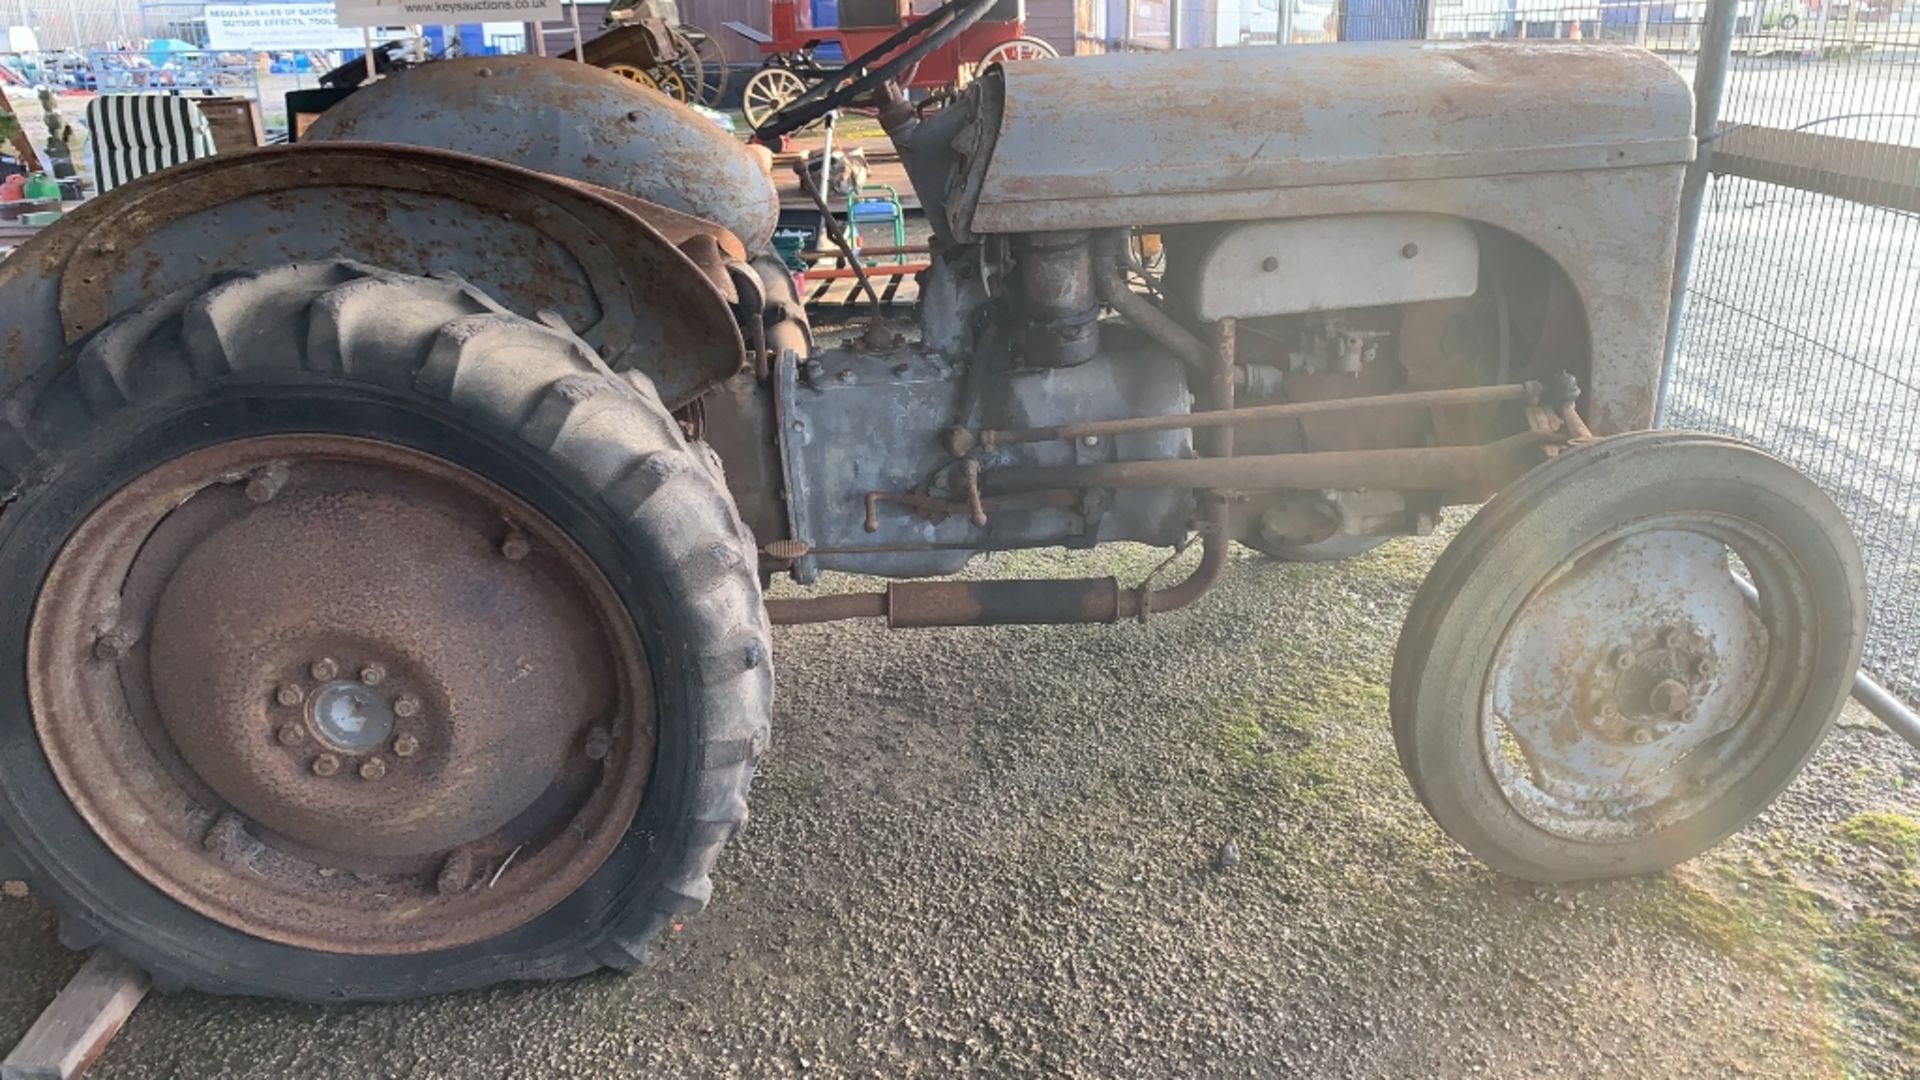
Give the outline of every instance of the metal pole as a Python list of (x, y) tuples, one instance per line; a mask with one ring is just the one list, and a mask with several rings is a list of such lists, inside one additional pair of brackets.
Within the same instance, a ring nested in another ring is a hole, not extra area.
[(577, 61), (585, 63), (584, 51), (579, 12), (579, 3), (576, 1), (568, 5), (575, 56)]
[(363, 27), (363, 36), (364, 56), (367, 81), (370, 83), (376, 80), (378, 76), (374, 54), (370, 27)]
[(1681, 193), (1677, 245), (1666, 335), (1655, 406), (1654, 427), (1664, 425), (1687, 286), (1694, 259), (1711, 163), (1712, 138), (1717, 129), (1729, 71), (1738, 0), (1709, 0), (1694, 79), (1696, 156), (1686, 169)]
[(1279, 0), (1278, 9), (1277, 43), (1283, 45), (1291, 44), (1293, 33), (1293, 9), (1295, 0)]
[(1647, 43), (1648, 29), (1650, 17), (1651, 0), (1640, 0), (1637, 15), (1635, 43), (1637, 47), (1645, 48)]
[(1173, 50), (1181, 49), (1184, 44), (1184, 35), (1182, 25), (1184, 14), (1182, 0), (1167, 0), (1167, 11), (1169, 23), (1169, 48)]
[[(1859, 670), (1855, 673), (1851, 696), (1893, 732), (1915, 747), (1920, 749), (1920, 716), (1863, 670)], [(1759, 606), (1759, 594), (1753, 585), (1737, 574), (1732, 576), (1733, 583), (1743, 594), (1749, 604), (1757, 610)]]
[(1920, 749), (1920, 717), (1889, 691), (1867, 675), (1863, 670), (1856, 673), (1852, 696), (1868, 711), (1895, 733), (1915, 747)]

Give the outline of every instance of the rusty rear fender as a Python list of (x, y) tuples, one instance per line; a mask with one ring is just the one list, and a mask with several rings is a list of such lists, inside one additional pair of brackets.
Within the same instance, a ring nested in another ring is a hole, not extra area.
[(22, 385), (56, 370), (71, 348), (114, 318), (208, 276), (303, 261), (349, 259), (407, 274), (458, 276), (520, 315), (562, 319), (617, 370), (638, 370), (653, 379), (669, 408), (681, 407), (741, 368), (745, 347), (730, 305), (736, 297), (724, 263), (746, 256), (738, 238), (715, 224), (629, 196), (468, 155), (426, 148), (364, 143), (332, 143), (222, 155), (167, 170), (102, 195), (42, 232), (0, 264), (0, 410), (25, 407)]

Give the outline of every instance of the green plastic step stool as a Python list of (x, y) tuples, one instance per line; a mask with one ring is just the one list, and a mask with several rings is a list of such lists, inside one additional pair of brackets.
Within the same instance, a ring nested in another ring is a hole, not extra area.
[[(896, 188), (885, 184), (867, 184), (859, 187), (848, 196), (849, 239), (857, 245), (861, 223), (876, 225), (890, 222), (894, 248), (904, 247), (906, 243), (903, 207)], [(905, 255), (895, 255), (890, 258), (896, 264), (905, 264)], [(881, 259), (865, 259), (866, 266), (880, 265)]]

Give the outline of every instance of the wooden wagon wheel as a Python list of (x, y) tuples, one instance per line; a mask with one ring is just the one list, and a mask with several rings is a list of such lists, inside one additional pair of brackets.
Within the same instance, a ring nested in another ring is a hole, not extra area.
[(728, 65), (723, 51), (712, 35), (695, 26), (683, 25), (672, 31), (677, 57), (674, 66), (688, 86), (690, 98), (694, 103), (715, 108), (724, 92), (728, 78)]
[(805, 81), (795, 73), (783, 67), (767, 67), (757, 72), (748, 81), (743, 92), (743, 112), (750, 126), (757, 129), (782, 108), (803, 95), (807, 88)]
[(1059, 56), (1056, 49), (1046, 41), (1032, 36), (1023, 36), (996, 44), (985, 54), (980, 62), (982, 67), (995, 63), (1051, 58)]
[(682, 77), (671, 65), (660, 65), (648, 70), (631, 64), (617, 63), (607, 65), (606, 70), (620, 77), (665, 94), (683, 103), (688, 101), (688, 85)]

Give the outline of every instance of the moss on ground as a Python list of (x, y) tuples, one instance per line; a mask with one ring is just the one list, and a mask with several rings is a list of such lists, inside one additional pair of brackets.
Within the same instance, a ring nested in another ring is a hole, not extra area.
[(1910, 861), (1920, 858), (1920, 820), (1901, 813), (1882, 811), (1868, 811), (1856, 815), (1840, 825), (1836, 831), (1840, 837), (1855, 845), (1874, 849), (1885, 855)]
[(1365, 577), (1383, 579), (1416, 587), (1424, 579), (1441, 542), (1431, 538), (1416, 539), (1404, 538), (1390, 541), (1368, 553), (1343, 564), (1345, 571)]
[(1888, 1060), (1920, 1060), (1920, 918), (1920, 880), (1913, 871), (1920, 858), (1920, 823), (1903, 814), (1877, 811), (1858, 814), (1833, 829), (1836, 837), (1869, 853), (1871, 865), (1848, 861), (1843, 876), (1833, 873), (1843, 862), (1821, 846), (1792, 840), (1780, 830), (1676, 870), (1644, 896), (1637, 915), (1674, 929), (1778, 979), (1817, 1001), (1829, 1055), (1837, 1073), (1867, 1075)]

